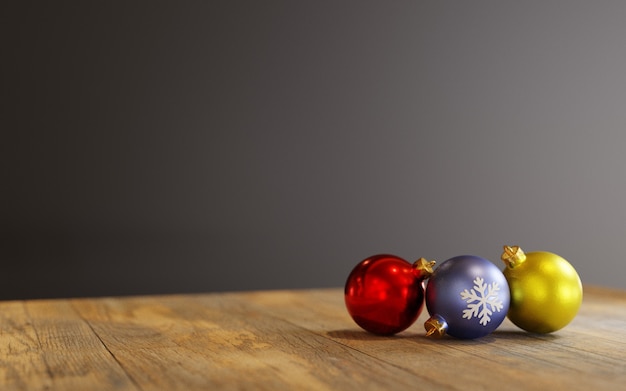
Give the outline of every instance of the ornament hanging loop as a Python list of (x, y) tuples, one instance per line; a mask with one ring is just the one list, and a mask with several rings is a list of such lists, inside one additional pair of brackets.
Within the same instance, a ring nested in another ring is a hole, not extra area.
[(510, 246), (507, 245), (503, 246), (504, 250), (501, 256), (501, 260), (504, 262), (507, 267), (512, 268), (516, 267), (522, 263), (526, 260), (526, 256), (522, 249), (518, 246)]
[(426, 332), (426, 336), (434, 338), (440, 338), (445, 335), (448, 328), (448, 325), (444, 318), (439, 315), (435, 314), (425, 321), (424, 326)]
[(413, 263), (413, 268), (420, 272), (420, 277), (424, 279), (425, 279), (429, 277), (434, 273), (433, 268), (436, 263), (433, 259), (433, 261), (429, 261), (426, 259), (422, 257)]

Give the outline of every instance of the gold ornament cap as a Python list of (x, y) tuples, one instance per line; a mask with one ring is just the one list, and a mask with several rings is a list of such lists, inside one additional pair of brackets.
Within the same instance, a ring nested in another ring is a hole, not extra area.
[(509, 246), (505, 245), (503, 254), (501, 255), (501, 259), (505, 264), (508, 268), (513, 268), (523, 263), (526, 259), (526, 255), (519, 246)]
[(419, 274), (422, 279), (426, 279), (430, 277), (433, 273), (433, 266), (437, 263), (433, 260), (434, 261), (429, 261), (422, 257), (413, 263), (413, 268), (415, 268), (419, 273)]
[(434, 314), (429, 319), (425, 321), (424, 326), (426, 332), (426, 336), (429, 337), (440, 338), (445, 335), (448, 328), (448, 324), (440, 315)]

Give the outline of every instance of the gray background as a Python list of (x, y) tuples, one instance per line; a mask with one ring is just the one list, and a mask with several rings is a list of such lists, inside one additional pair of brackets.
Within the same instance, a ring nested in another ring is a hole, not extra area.
[(370, 255), (387, 251), (411, 260), (422, 256), (440, 261), (459, 254), (482, 255), (498, 264), (503, 244), (520, 244), (526, 251), (549, 250), (564, 256), (576, 267), (584, 283), (626, 288), (623, 248), (626, 237), (626, 153), (626, 3), (569, 1), (473, 2), (262, 1), (81, 2), (2, 3), (2, 158), (0, 299), (342, 286), (353, 265)]

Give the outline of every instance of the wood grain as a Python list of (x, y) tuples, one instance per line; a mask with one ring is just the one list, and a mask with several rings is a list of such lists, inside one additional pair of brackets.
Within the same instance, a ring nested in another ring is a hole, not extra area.
[(49, 301), (15, 302), (0, 303), (0, 390), (91, 389), (95, 384), (98, 390), (135, 390), (133, 383), (87, 323), (79, 317), (67, 301)]
[(377, 389), (409, 390), (422, 389), (453, 390), (483, 389), (532, 390), (557, 389), (578, 390), (620, 388), (626, 379), (626, 292), (585, 286), (585, 297), (579, 315), (565, 328), (550, 335), (534, 335), (520, 330), (507, 321), (492, 335), (477, 340), (433, 339), (425, 337), (422, 325), (427, 316), (424, 312), (413, 327), (393, 337), (381, 337), (364, 332), (350, 319), (344, 307), (342, 289), (329, 289), (83, 299), (16, 301), (0, 303), (0, 390), (298, 390)]

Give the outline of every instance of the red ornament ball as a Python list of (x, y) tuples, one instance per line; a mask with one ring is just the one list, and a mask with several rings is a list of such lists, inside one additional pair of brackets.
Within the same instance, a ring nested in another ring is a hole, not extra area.
[(434, 261), (429, 262), (422, 258), (412, 264), (397, 256), (388, 254), (379, 254), (365, 259), (355, 266), (346, 281), (344, 295), (346, 307), (353, 320), (362, 328), (372, 333), (383, 335), (390, 335), (403, 331), (415, 322), (423, 308), (424, 298), (423, 282), (433, 271)]

